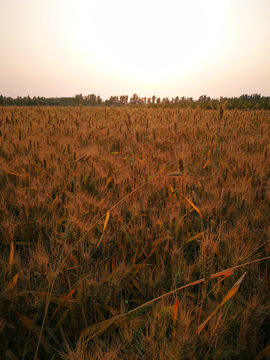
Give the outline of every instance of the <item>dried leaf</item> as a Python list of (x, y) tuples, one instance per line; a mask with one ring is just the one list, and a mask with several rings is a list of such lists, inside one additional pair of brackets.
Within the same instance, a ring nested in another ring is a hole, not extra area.
[(112, 178), (113, 177), (109, 177), (106, 183), (106, 187), (108, 187), (109, 184)]
[(20, 315), (17, 311), (13, 309), (14, 312), (19, 318), (28, 329), (33, 330), (37, 330), (37, 331), (41, 330), (41, 327), (34, 324), (34, 322), (30, 320), (30, 319), (25, 316)]
[(172, 350), (173, 354), (175, 350), (175, 341), (176, 329), (176, 325), (177, 315), (179, 299), (177, 298), (173, 308), (173, 328), (172, 345)]
[(10, 247), (10, 257), (9, 264), (10, 272), (14, 261), (14, 247), (13, 242), (12, 240)]
[(212, 242), (213, 248), (218, 258), (220, 259), (220, 254), (216, 244), (213, 239)]
[(106, 217), (103, 229), (103, 232), (101, 237), (97, 244), (96, 248), (98, 248), (103, 238), (106, 227), (110, 216), (110, 211), (108, 211)]
[(54, 332), (56, 332), (58, 328), (61, 324), (67, 315), (69, 311), (69, 309), (66, 309), (66, 310), (63, 315), (62, 315), (60, 319), (57, 323), (53, 329)]
[(236, 151), (239, 147), (240, 149), (240, 147), (243, 143), (243, 142), (239, 144), (239, 145), (236, 149)]
[(176, 318), (177, 320), (177, 314), (179, 302), (179, 298), (177, 298), (173, 308), (173, 323), (175, 328)]
[(205, 164), (203, 167), (203, 169), (207, 166), (210, 161), (210, 158)]
[(222, 161), (231, 173), (233, 172), (231, 170), (225, 161)]
[(197, 206), (192, 203), (188, 198), (185, 198), (190, 204), (198, 213), (203, 219), (205, 219), (202, 215), (200, 211), (197, 207)]
[(186, 245), (187, 244), (192, 241), (202, 236), (206, 231), (202, 231), (204, 232), (201, 232), (190, 238), (186, 241)]
[[(48, 324), (49, 325), (56, 314), (59, 310), (72, 295), (76, 290), (79, 286), (80, 285), (79, 283), (63, 300), (58, 306), (51, 317)], [(81, 284), (82, 285), (82, 282)]]
[(224, 298), (220, 304), (218, 306), (206, 320), (199, 326), (198, 330), (198, 334), (200, 333), (210, 319), (222, 305), (228, 301), (236, 292), (239, 288), (241, 284), (241, 283), (244, 278), (246, 274), (246, 271), (238, 280), (233, 286), (226, 296)]
[(139, 158), (136, 157), (137, 160), (144, 164), (146, 163), (144, 161), (139, 159)]
[(85, 158), (86, 156), (86, 154), (82, 156), (76, 161), (79, 162)]
[(8, 285), (8, 290), (10, 290), (14, 287), (17, 282), (18, 278), (20, 274), (21, 273), (19, 273), (15, 275), (11, 280)]
[(106, 216), (104, 225), (103, 229), (103, 233), (104, 233), (109, 219), (110, 215), (110, 211), (108, 211)]
[[(65, 253), (65, 254), (69, 254), (69, 250), (63, 239), (59, 236), (62, 243), (64, 247)], [(77, 261), (71, 253), (70, 252), (70, 257), (72, 260), (74, 264), (78, 265), (78, 262)]]
[(214, 274), (210, 277), (210, 279), (218, 277), (223, 276), (227, 277), (233, 275), (234, 273), (232, 269), (229, 269), (222, 271), (218, 273)]
[(131, 278), (131, 279), (134, 285), (141, 294), (142, 292), (142, 290), (139, 285), (137, 281), (132, 277)]

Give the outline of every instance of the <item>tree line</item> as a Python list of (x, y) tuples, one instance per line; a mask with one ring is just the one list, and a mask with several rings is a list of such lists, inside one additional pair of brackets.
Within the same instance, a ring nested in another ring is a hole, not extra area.
[(151, 97), (139, 97), (136, 93), (129, 99), (127, 95), (116, 96), (112, 96), (108, 99), (103, 101), (99, 95), (91, 94), (84, 96), (81, 94), (77, 94), (73, 97), (53, 97), (47, 98), (34, 96), (32, 99), (30, 96), (24, 97), (17, 96), (17, 98), (7, 97), (0, 95), (0, 106), (114, 106), (135, 105), (156, 106), (160, 105), (165, 106), (183, 106), (181, 107), (189, 106), (194, 107), (199, 106), (206, 109), (217, 108), (220, 102), (226, 103), (226, 109), (270, 109), (270, 97), (266, 97), (256, 93), (249, 95), (245, 94), (238, 97), (222, 97), (219, 99), (213, 99), (205, 95), (201, 95), (196, 101), (191, 97), (181, 97), (177, 96), (170, 99), (166, 97), (161, 98), (154, 95)]

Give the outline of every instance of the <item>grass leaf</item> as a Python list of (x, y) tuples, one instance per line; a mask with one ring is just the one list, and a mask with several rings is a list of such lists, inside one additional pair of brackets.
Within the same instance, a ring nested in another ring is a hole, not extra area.
[(106, 216), (103, 229), (103, 233), (104, 233), (107, 226), (110, 215), (110, 211), (108, 211)]
[(58, 306), (55, 310), (48, 323), (48, 327), (49, 326), (52, 320), (56, 314), (59, 310), (72, 295), (74, 293), (81, 283), (79, 283), (63, 300)]
[(245, 278), (246, 272), (238, 279), (238, 280), (233, 286), (228, 293), (223, 299), (221, 303), (218, 306), (212, 313), (198, 328), (198, 334), (202, 331), (205, 326), (210, 319), (224, 303), (226, 303), (236, 292), (239, 288), (243, 279)]
[(11, 273), (13, 263), (14, 261), (14, 248), (13, 241), (11, 241), (10, 250), (10, 254), (9, 265), (10, 271)]
[(197, 206), (192, 203), (188, 198), (185, 198), (190, 204), (198, 213), (203, 219), (205, 219), (202, 215), (200, 211), (197, 207)]
[(186, 244), (187, 244), (192, 241), (202, 236), (206, 231), (202, 231), (204, 232), (201, 232), (195, 235), (187, 240), (186, 239)]
[(17, 282), (18, 278), (20, 274), (21, 273), (19, 273), (15, 275), (11, 280), (8, 285), (8, 290), (10, 290), (14, 287)]

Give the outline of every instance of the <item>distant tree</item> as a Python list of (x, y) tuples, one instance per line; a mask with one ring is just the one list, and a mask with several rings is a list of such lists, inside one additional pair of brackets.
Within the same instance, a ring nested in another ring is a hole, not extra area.
[(128, 96), (127, 95), (123, 95), (121, 96), (120, 97), (120, 102), (125, 105), (128, 103)]
[(140, 98), (138, 99), (138, 103), (141, 105), (145, 105), (146, 103), (146, 99), (147, 99), (145, 96), (144, 98)]
[(139, 97), (136, 93), (134, 94), (133, 95), (131, 99), (130, 97), (130, 104), (138, 104), (139, 98)]
[(90, 94), (90, 101), (89, 99), (90, 106), (96, 106), (97, 105), (97, 101), (96, 96), (95, 94)]
[(6, 105), (4, 97), (1, 95), (0, 98), (0, 104), (1, 106), (5, 106)]
[[(60, 97), (62, 98), (54, 97), (48, 98), (35, 96), (31, 99), (30, 95), (23, 97), (16, 96), (18, 98), (6, 97), (0, 94), (0, 106), (78, 106), (80, 105), (85, 106), (120, 106), (128, 104), (128, 96), (126, 95), (116, 96), (112, 96), (103, 102), (100, 97), (93, 94), (82, 96), (82, 94), (78, 94), (73, 97)], [(182, 106), (190, 106), (194, 108), (198, 105), (203, 108), (208, 109), (212, 108), (217, 109), (219, 106), (219, 101), (226, 102), (226, 109), (270, 109), (270, 97), (265, 97), (260, 94), (255, 93), (250, 95), (246, 94), (243, 94), (239, 97), (220, 97), (220, 99), (212, 99), (208, 96), (202, 94), (197, 101), (194, 101), (192, 97), (186, 98), (181, 96), (181, 99), (177, 96), (170, 101), (168, 97), (164, 97), (162, 101), (163, 104), (167, 104), (171, 103), (178, 104), (178, 102)], [(135, 93), (130, 99), (130, 104), (140, 105), (151, 104), (160, 104), (161, 100), (154, 95), (150, 98), (145, 97), (141, 98)]]
[(9, 97), (7, 97), (6, 100), (6, 105), (9, 106), (13, 106), (14, 100), (13, 102), (13, 98)]
[(82, 104), (82, 100), (83, 100), (82, 94), (76, 94), (75, 97), (74, 102), (76, 103), (74, 104), (78, 106)]
[(113, 104), (113, 96), (111, 96), (109, 100), (105, 100), (104, 105), (107, 106), (112, 106)]
[(162, 102), (163, 104), (168, 103), (170, 102), (168, 97), (164, 98), (166, 97), (163, 97)]
[(102, 106), (102, 100), (99, 94), (96, 99), (96, 104), (100, 106), (101, 104)]
[(114, 105), (119, 104), (120, 100), (119, 102), (119, 97), (117, 96), (113, 96), (113, 103)]

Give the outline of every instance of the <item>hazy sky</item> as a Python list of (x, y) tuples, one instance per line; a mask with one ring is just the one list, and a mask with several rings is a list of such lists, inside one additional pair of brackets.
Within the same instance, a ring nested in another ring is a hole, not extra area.
[(270, 97), (270, 0), (168, 0), (164, 1), (140, 0), (133, 1), (127, 0), (0, 0), (0, 95), (13, 97), (22, 96), (73, 96), (80, 93), (84, 95), (93, 94), (100, 95), (103, 100), (107, 99), (112, 95), (131, 95), (136, 92), (140, 97), (156, 95), (161, 97), (191, 96), (196, 100), (201, 94), (216, 98), (220, 96), (239, 96), (243, 94), (259, 93)]

